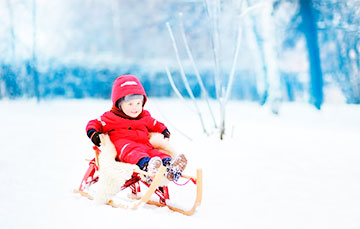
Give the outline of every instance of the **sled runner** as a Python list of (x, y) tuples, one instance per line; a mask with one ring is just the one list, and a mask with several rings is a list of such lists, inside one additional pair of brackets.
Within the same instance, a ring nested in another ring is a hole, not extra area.
[[(120, 192), (127, 189), (132, 193), (128, 195), (126, 203), (118, 203), (112, 199), (104, 201), (104, 203), (117, 208), (130, 209), (134, 210), (145, 204), (154, 205), (158, 207), (167, 207), (171, 210), (177, 212), (190, 216), (194, 213), (197, 207), (201, 204), (202, 194), (202, 169), (197, 169), (196, 177), (182, 175), (180, 179), (183, 180), (188, 180), (183, 184), (174, 183), (181, 186), (184, 186), (190, 183), (196, 185), (196, 197), (193, 206), (188, 209), (184, 209), (174, 206), (170, 202), (170, 189), (168, 185), (163, 183), (166, 167), (160, 166), (158, 172), (154, 175), (139, 169), (137, 166), (132, 165), (125, 163), (113, 161), (113, 166), (117, 166), (130, 165), (126, 169), (131, 171), (126, 171), (131, 175), (129, 179), (124, 180), (118, 189)], [(108, 152), (103, 152), (96, 146), (93, 147), (95, 154), (95, 158), (89, 162), (89, 166), (82, 180), (79, 188), (74, 190), (74, 192), (79, 194), (92, 200), (97, 198), (95, 197), (89, 191), (93, 185), (100, 183), (98, 178), (102, 179), (99, 173), (102, 163), (99, 157)], [(151, 182), (147, 179), (142, 179), (145, 177), (151, 177)], [(143, 194), (142, 189), (146, 190)], [(102, 143), (104, 141), (102, 137)]]

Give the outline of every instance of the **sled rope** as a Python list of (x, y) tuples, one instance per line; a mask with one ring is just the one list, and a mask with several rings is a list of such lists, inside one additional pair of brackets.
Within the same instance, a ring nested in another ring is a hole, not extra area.
[(196, 180), (193, 178), (189, 178), (186, 182), (182, 184), (178, 183), (174, 180), (173, 179), (173, 183), (174, 183), (179, 186), (185, 186), (186, 185), (191, 181), (195, 184), (196, 184)]

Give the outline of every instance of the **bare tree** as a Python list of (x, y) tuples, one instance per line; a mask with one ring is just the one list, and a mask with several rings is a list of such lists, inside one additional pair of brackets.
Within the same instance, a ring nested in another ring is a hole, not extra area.
[(268, 100), (271, 107), (271, 111), (275, 114), (279, 114), (279, 107), (281, 98), (280, 81), (280, 75), (278, 66), (276, 44), (276, 36), (273, 19), (271, 15), (273, 11), (273, 1), (269, 1), (264, 4), (262, 16), (262, 20), (263, 40), (264, 64), (266, 67), (266, 74), (268, 85)]
[(38, 102), (40, 101), (39, 82), (39, 76), (37, 68), (37, 58), (36, 54), (37, 38), (37, 22), (36, 24), (37, 7), (36, 0), (33, 0), (32, 3), (32, 18), (33, 32), (33, 36), (32, 55), (31, 66), (33, 79), (34, 87), (34, 92)]
[[(219, 103), (220, 123), (219, 125), (220, 139), (223, 139), (225, 134), (226, 106), (230, 97), (232, 87), (236, 70), (238, 65), (241, 41), (242, 35), (243, 17), (247, 15), (252, 10), (260, 7), (263, 4), (259, 4), (249, 7), (247, 7), (243, 10), (240, 9), (241, 14), (237, 16), (235, 20), (238, 22), (234, 54), (231, 69), (228, 77), (224, 77), (221, 73), (221, 60), (220, 56), (221, 48), (221, 40), (219, 23), (221, 10), (221, 3), (219, 0), (211, 1), (205, 0), (205, 4), (207, 8), (208, 16), (210, 17), (212, 32), (211, 31), (212, 39), (212, 50), (214, 58), (214, 77), (216, 92), (216, 98)], [(194, 102), (195, 106), (205, 133), (207, 133), (201, 112), (198, 108), (196, 101), (192, 93), (183, 69), (179, 55), (178, 50), (172, 30), (168, 22), (167, 25), (173, 45), (183, 81), (190, 96)], [(180, 17), (180, 27), (182, 36), (188, 56), (195, 72), (196, 77), (206, 99), (208, 94), (203, 84), (190, 50), (185, 34), (185, 31)], [(174, 88), (174, 84), (171, 75), (167, 69), (168, 76), (172, 86)], [(174, 89), (178, 97), (182, 97), (178, 91)], [(215, 129), (218, 126), (214, 119)], [(227, 84), (224, 78), (228, 78)], [(243, 7), (240, 3), (238, 6)], [(210, 110), (211, 110), (210, 105), (208, 105)]]
[(310, 88), (310, 93), (312, 102), (316, 108), (320, 109), (323, 102), (323, 80), (321, 64), (320, 55), (319, 45), (318, 41), (317, 28), (314, 12), (312, 4), (313, 0), (299, 0), (300, 8), (300, 13), (302, 20), (302, 25), (307, 45), (310, 69), (310, 79), (311, 83)]
[(14, 22), (13, 9), (12, 4), (10, 0), (8, 0), (6, 1), (9, 14), (10, 28), (10, 37), (11, 55), (11, 59), (13, 59), (15, 55), (15, 37), (14, 26)]
[(171, 27), (169, 23), (166, 23), (172, 42), (176, 57), (180, 69), (181, 77), (182, 79), (186, 89), (195, 106), (197, 114), (198, 115), (205, 134), (208, 134), (208, 132), (205, 126), (204, 120), (203, 120), (201, 111), (200, 110), (196, 100), (191, 89), (184, 70), (183, 66), (181, 62), (176, 43)]

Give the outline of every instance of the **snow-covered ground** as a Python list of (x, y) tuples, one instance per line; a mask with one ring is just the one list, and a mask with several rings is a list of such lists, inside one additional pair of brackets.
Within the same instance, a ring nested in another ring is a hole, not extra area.
[[(154, 117), (167, 124), (172, 134), (171, 140), (177, 150), (186, 154), (189, 160), (187, 174), (194, 174), (197, 167), (202, 168), (204, 173), (203, 202), (191, 218), (161, 207), (145, 206), (135, 211), (119, 209), (97, 204), (71, 191), (78, 186), (87, 167), (86, 158), (92, 158), (91, 143), (84, 132), (87, 121), (97, 117), (110, 108), (110, 102), (102, 100), (59, 100), (36, 102), (32, 100), (9, 101), (5, 100), (0, 101), (0, 148), (0, 228), (130, 228), (134, 227), (155, 228), (246, 228), (327, 228), (360, 228), (360, 106), (354, 106), (338, 104), (325, 104), (320, 112), (307, 104), (283, 104), (279, 116), (272, 115), (267, 107), (261, 107), (253, 103), (233, 102), (228, 105), (227, 116), (227, 135), (225, 141), (220, 141), (215, 134), (209, 137), (204, 136), (197, 116), (182, 101), (150, 99), (146, 107)], [(190, 206), (194, 193), (181, 187), (176, 187), (174, 199), (180, 198), (183, 205)], [(210, 119), (206, 116), (205, 124), (211, 124)], [(213, 110), (217, 110), (217, 103), (213, 102)]]

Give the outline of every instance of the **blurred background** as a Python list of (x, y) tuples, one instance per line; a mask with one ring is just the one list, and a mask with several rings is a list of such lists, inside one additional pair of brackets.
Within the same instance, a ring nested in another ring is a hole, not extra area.
[(206, 94), (201, 87), (202, 83), (210, 98), (216, 99), (225, 98), (228, 90), (229, 99), (253, 101), (263, 104), (276, 101), (306, 101), (320, 109), (324, 102), (358, 104), (360, 100), (360, 41), (360, 1), (326, 0), (144, 0), (137, 1), (120, 0), (0, 0), (0, 99), (15, 99), (34, 98), (38, 101), (55, 98), (110, 98), (111, 87), (115, 78), (123, 74), (133, 74), (139, 77), (150, 97), (176, 97), (169, 79), (169, 74), (180, 93), (185, 97), (189, 96), (184, 75), (196, 99)]

